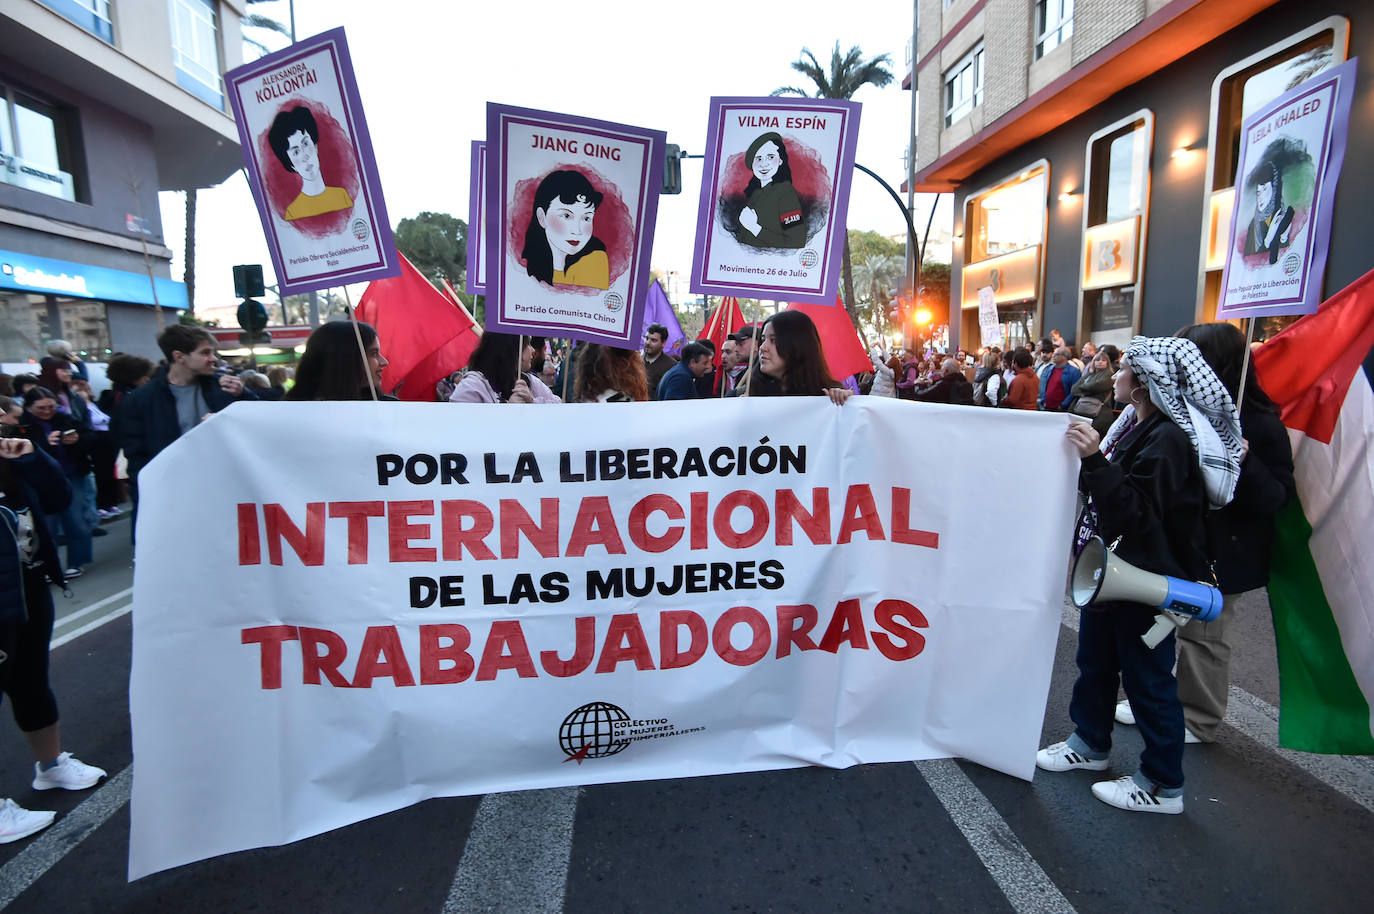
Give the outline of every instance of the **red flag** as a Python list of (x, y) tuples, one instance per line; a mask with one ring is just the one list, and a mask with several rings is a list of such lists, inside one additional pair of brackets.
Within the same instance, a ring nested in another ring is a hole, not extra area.
[(478, 341), (475, 322), (425, 279), (413, 265), (401, 255), (401, 276), (370, 282), (356, 309), (357, 318), (373, 325), (378, 333), (382, 350), (389, 363), (383, 374), (383, 389), (409, 401), (434, 401), (436, 381), (464, 365)]
[(720, 305), (713, 313), (706, 325), (698, 335), (697, 340), (708, 339), (716, 346), (712, 364), (718, 371), (721, 364), (721, 354), (725, 338), (735, 333), (746, 323), (737, 298), (733, 297), (725, 297)]
[(798, 310), (810, 317), (817, 327), (830, 373), (837, 380), (842, 380), (850, 375), (872, 370), (872, 363), (838, 295), (834, 306), (794, 303), (789, 304), (785, 310)]

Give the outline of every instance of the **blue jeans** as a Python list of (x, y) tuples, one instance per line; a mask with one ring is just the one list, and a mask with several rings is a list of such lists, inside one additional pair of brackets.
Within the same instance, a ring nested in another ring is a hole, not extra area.
[(1145, 746), (1140, 758), (1140, 773), (1161, 788), (1171, 789), (1183, 786), (1184, 715), (1172, 669), (1175, 661), (1175, 636), (1171, 633), (1154, 649), (1147, 648), (1140, 637), (1152, 626), (1156, 610), (1133, 604), (1115, 604), (1114, 608), (1082, 611), (1076, 661), (1080, 673), (1072, 692), (1070, 712), (1078, 737), (1095, 752), (1104, 753), (1110, 751), (1118, 684), (1123, 684)]
[(69, 477), (72, 489), (72, 501), (63, 511), (46, 515), (52, 537), (65, 536), (66, 541), (67, 568), (89, 565), (93, 560), (93, 553), (89, 503), (87, 499), (88, 485), (92, 480), (89, 472), (76, 477)]

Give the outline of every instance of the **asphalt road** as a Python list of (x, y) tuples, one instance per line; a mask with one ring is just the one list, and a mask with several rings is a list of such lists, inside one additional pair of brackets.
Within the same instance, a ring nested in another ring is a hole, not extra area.
[[(619, 911), (1063, 911), (1104, 912), (1370, 910), (1374, 883), (1374, 760), (1311, 756), (1274, 749), (1278, 684), (1266, 603), (1251, 596), (1239, 610), (1231, 712), (1218, 743), (1187, 747), (1186, 814), (1179, 816), (1132, 815), (1107, 808), (1089, 794), (1094, 773), (1043, 774), (1029, 784), (970, 763), (951, 761), (872, 765), (843, 770), (807, 769), (435, 800), (290, 845), (229, 855), (126, 883), (131, 762), (128, 704), (131, 562), (127, 522), (116, 522), (97, 544), (97, 561), (60, 606), (52, 668), (68, 749), (112, 774), (103, 786), (78, 794), (29, 791), (31, 761), (17, 732), (0, 738), (0, 792), (31, 808), (57, 808), (57, 824), (32, 838), (0, 847), (0, 906), (11, 912), (187, 912), (328, 910), (332, 912)], [(1043, 730), (1046, 743), (1069, 733), (1068, 695), (1073, 679), (1076, 613), (1066, 610)], [(1133, 728), (1118, 728), (1113, 770), (1133, 771), (1141, 743)]]

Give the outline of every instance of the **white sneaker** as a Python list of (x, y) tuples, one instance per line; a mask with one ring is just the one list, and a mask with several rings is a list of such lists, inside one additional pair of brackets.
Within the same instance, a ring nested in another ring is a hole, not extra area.
[(1185, 744), (1199, 744), (1204, 741), (1192, 731), (1185, 727)]
[(1179, 814), (1183, 812), (1184, 806), (1182, 796), (1168, 797), (1157, 796), (1139, 786), (1131, 776), (1125, 776), (1117, 779), (1095, 783), (1092, 788), (1093, 795), (1105, 803), (1124, 810), (1169, 814)]
[(35, 777), (32, 783), (33, 790), (45, 790), (59, 788), (69, 790), (81, 790), (91, 787), (108, 773), (100, 768), (84, 764), (66, 751), (59, 755), (57, 764), (50, 769), (41, 770), (39, 763), (35, 763)]
[(1136, 723), (1134, 715), (1128, 700), (1123, 700), (1117, 703), (1115, 713), (1115, 718), (1116, 722), (1126, 725), (1133, 725)]
[(13, 842), (35, 833), (50, 825), (54, 820), (56, 813), (51, 811), (31, 811), (24, 809), (9, 799), (5, 799), (0, 805), (0, 844)]
[(1037, 768), (1054, 772), (1061, 772), (1079, 769), (1097, 771), (1106, 770), (1109, 766), (1109, 759), (1089, 759), (1068, 746), (1067, 742), (1060, 742), (1046, 747), (1038, 751), (1036, 757)]

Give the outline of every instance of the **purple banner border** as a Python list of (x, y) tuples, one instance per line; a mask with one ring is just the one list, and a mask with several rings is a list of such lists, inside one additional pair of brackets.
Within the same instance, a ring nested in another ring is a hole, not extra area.
[(482, 233), (485, 209), (484, 183), (486, 158), (486, 141), (472, 141), (471, 148), (469, 212), (467, 236), (466, 292), (475, 295), (486, 295), (484, 278), (487, 240)]
[[(861, 103), (842, 100), (768, 97), (712, 97), (705, 160), (710, 171), (710, 182), (703, 181), (701, 197), (699, 201), (697, 229), (700, 240), (694, 251), (689, 290), (692, 294), (739, 295), (808, 304), (833, 305), (838, 291), (844, 233), (847, 227), (847, 211), (856, 154)], [(714, 209), (721, 170), (720, 139), (727, 110), (738, 108), (760, 109), (777, 108), (838, 112), (842, 119), (842, 142), (833, 178), (832, 204), (824, 250), (819, 263), (822, 269), (819, 291), (811, 292), (761, 283), (708, 281), (705, 276), (710, 254)]]
[[(1315, 313), (1320, 306), (1334, 208), (1335, 192), (1345, 155), (1350, 111), (1353, 103), (1358, 58), (1351, 58), (1289, 91), (1247, 119), (1242, 126), (1242, 143), (1238, 158), (1236, 197), (1227, 242), (1228, 246), (1216, 314), (1217, 320)], [(1315, 177), (1313, 214), (1308, 235), (1308, 250), (1304, 260), (1300, 295), (1258, 304), (1239, 304), (1228, 308), (1225, 299), (1234, 252), (1236, 230), (1242, 207), (1239, 199), (1244, 179), (1243, 169), (1247, 166), (1252, 127), (1303, 97), (1325, 90), (1335, 83), (1331, 109), (1327, 114), (1321, 162)]]
[[(225, 73), (226, 90), (237, 126), (251, 191), (260, 216), (281, 295), (292, 294), (400, 275), (400, 267), (387, 214), (378, 172), (343, 27), (324, 32)], [(250, 136), (238, 92), (240, 85), (301, 58), (316, 53), (322, 49), (329, 49), (345, 107), (342, 114), (353, 142), (353, 151), (363, 174), (366, 206), (379, 256), (373, 263), (347, 269), (312, 274), (288, 283), (280, 247), (254, 149), (254, 138)]]
[[(488, 167), (485, 205), (491, 227), (485, 240), (488, 266), (485, 329), (509, 333), (570, 338), (630, 349), (640, 349), (649, 285), (648, 278), (666, 148), (666, 132), (552, 112), (487, 103), (487, 133)], [(637, 235), (629, 272), (626, 332), (624, 336), (603, 332), (596, 327), (541, 323), (537, 320), (507, 319), (504, 299), (506, 259), (502, 250), (508, 213), (503, 190), (508, 178), (503, 123), (547, 125), (556, 129), (570, 129), (646, 147), (635, 216)]]

